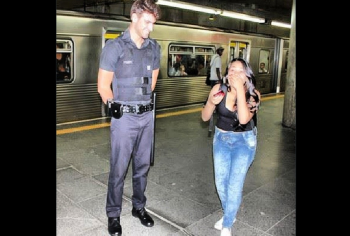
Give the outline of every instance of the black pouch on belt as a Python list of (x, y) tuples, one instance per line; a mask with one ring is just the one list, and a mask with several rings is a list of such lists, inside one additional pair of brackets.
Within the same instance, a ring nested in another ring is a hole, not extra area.
[(114, 102), (115, 101), (108, 101), (109, 115), (112, 116), (117, 119), (121, 118), (123, 114), (123, 108), (122, 104)]

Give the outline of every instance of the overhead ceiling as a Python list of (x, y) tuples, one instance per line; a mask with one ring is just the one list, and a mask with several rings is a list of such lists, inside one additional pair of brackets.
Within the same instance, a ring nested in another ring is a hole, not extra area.
[[(291, 23), (291, 16), (293, 0), (181, 0), (182, 2), (186, 2), (195, 4), (233, 11), (238, 12), (265, 18), (265, 19), (281, 21), (287, 23)], [(110, 5), (114, 3), (130, 3), (134, 0), (56, 0), (56, 6), (58, 10), (72, 10), (81, 9), (89, 6)]]

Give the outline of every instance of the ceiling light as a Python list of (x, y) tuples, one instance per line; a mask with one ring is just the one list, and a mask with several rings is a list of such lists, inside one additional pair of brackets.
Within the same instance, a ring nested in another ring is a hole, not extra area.
[(221, 15), (224, 16), (225, 16), (238, 19), (250, 21), (260, 23), (264, 23), (265, 21), (265, 19), (263, 18), (252, 16), (240, 13), (233, 12), (229, 11), (223, 11)]
[(291, 24), (289, 24), (281, 22), (276, 21), (272, 21), (271, 24), (272, 25), (281, 27), (290, 28), (291, 28)]
[(160, 5), (161, 5), (178, 8), (195, 11), (207, 13), (211, 14), (215, 14), (219, 13), (220, 10), (218, 9), (211, 8), (188, 3), (178, 1), (166, 0), (158, 0), (156, 3)]
[(263, 18), (252, 16), (240, 13), (237, 13), (229, 11), (224, 11), (220, 9), (203, 6), (193, 4), (185, 2), (170, 0), (159, 0), (155, 3), (161, 5), (178, 8), (195, 11), (211, 14), (216, 15), (220, 14), (220, 15), (228, 17), (233, 18), (250, 21), (261, 23), (265, 23), (265, 19)]
[[(266, 22), (265, 18), (258, 17), (249, 15), (246, 14), (229, 11), (198, 5), (193, 4), (185, 2), (178, 1), (172, 0), (158, 0), (156, 3), (160, 5), (171, 7), (179, 8), (187, 10), (196, 11), (211, 14), (209, 18), (209, 20), (213, 20), (215, 19), (214, 15), (221, 15), (227, 17), (243, 20), (250, 21), (258, 23), (266, 23)], [(292, 28), (290, 24), (275, 21), (271, 21), (271, 25), (288, 28)]]

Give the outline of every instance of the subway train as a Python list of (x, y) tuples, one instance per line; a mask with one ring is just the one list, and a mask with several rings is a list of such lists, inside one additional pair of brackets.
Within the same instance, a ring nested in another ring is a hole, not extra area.
[[(216, 49), (221, 46), (224, 50), (222, 57), (222, 68), (223, 74), (231, 58), (238, 57), (246, 59), (250, 64), (256, 77), (257, 89), (263, 94), (277, 93), (284, 92), (287, 70), (287, 64), (289, 44), (289, 39), (284, 39), (268, 35), (260, 35), (252, 34), (186, 24), (158, 21), (149, 37), (156, 39), (161, 47), (161, 60), (160, 71), (155, 90), (156, 94), (156, 110), (203, 103), (207, 98), (210, 88), (205, 82), (206, 76), (206, 70), (209, 65), (211, 57), (216, 53)], [(56, 57), (57, 61), (56, 82), (56, 124), (99, 118), (106, 116), (106, 109), (97, 91), (97, 79), (100, 53), (107, 40), (118, 37), (129, 25), (130, 19), (123, 16), (115, 16), (98, 13), (93, 13), (57, 10), (56, 15)], [(177, 74), (178, 65), (184, 65), (185, 74)]]

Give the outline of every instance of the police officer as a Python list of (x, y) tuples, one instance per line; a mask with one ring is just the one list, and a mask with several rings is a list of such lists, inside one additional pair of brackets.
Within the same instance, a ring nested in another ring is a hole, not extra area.
[(160, 7), (152, 0), (136, 0), (133, 4), (130, 11), (131, 23), (122, 35), (117, 38), (107, 42), (101, 53), (98, 77), (98, 91), (104, 103), (108, 103), (112, 111), (110, 130), (111, 145), (110, 168), (106, 206), (106, 212), (108, 219), (108, 230), (110, 235), (122, 235), (122, 229), (120, 219), (122, 208), (122, 200), (124, 180), (130, 159), (132, 157), (132, 182), (133, 186), (132, 205), (132, 216), (139, 218), (143, 226), (152, 227), (155, 223), (145, 208), (147, 198), (144, 193), (147, 185), (147, 177), (150, 166), (150, 157), (154, 132), (154, 125), (152, 111), (151, 96), (156, 84), (160, 66), (160, 45), (148, 36), (153, 29), (155, 23), (160, 17)]

